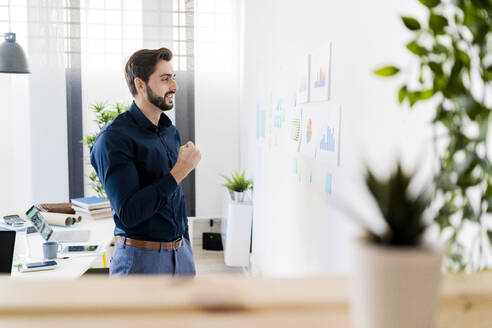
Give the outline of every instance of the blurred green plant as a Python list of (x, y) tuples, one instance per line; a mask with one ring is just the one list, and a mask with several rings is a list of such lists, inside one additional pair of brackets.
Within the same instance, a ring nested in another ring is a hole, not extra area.
[(228, 189), (228, 190), (238, 192), (243, 192), (248, 190), (253, 189), (253, 180), (245, 178), (245, 170), (244, 170), (240, 173), (237, 171), (234, 172), (230, 178), (224, 175), (220, 175), (226, 180), (226, 183), (222, 185)]
[(366, 169), (366, 175), (365, 179), (367, 187), (378, 206), (387, 227), (383, 233), (376, 233), (366, 228), (366, 230), (370, 241), (390, 246), (408, 246), (412, 247), (419, 246), (422, 242), (421, 238), (428, 225), (425, 221), (424, 213), (428, 208), (432, 199), (428, 188), (424, 188), (421, 192), (415, 195), (411, 195), (409, 188), (412, 181), (412, 175), (406, 174), (403, 170), (399, 162), (395, 171), (386, 179), (377, 178), (369, 169)]
[[(129, 106), (128, 104), (121, 103), (117, 102), (114, 104), (109, 104), (106, 102), (97, 102), (89, 107), (91, 111), (95, 113), (96, 119), (93, 121), (96, 122), (98, 127), (98, 131), (86, 136), (84, 140), (81, 140), (81, 142), (86, 144), (90, 150), (91, 149), (98, 135), (103, 127), (107, 124), (113, 120), (120, 114), (128, 110)], [(95, 191), (99, 197), (108, 199), (106, 193), (97, 175), (91, 165), (91, 172), (88, 177), (90, 181), (89, 184), (91, 188)]]
[[(436, 133), (434, 140), (439, 161), (439, 168), (436, 173), (434, 201), (438, 209), (435, 218), (443, 237), (447, 242), (448, 257), (445, 262), (448, 269), (455, 271), (461, 270), (474, 271), (486, 269), (487, 263), (487, 250), (492, 244), (492, 230), (486, 226), (486, 215), (492, 213), (492, 168), (488, 145), (491, 116), (492, 46), (492, 0), (418, 0), (427, 10), (426, 19), (422, 20), (407, 16), (401, 17), (403, 23), (407, 29), (413, 33), (413, 37), (406, 47), (416, 60), (417, 66), (410, 65), (404, 71), (418, 73), (414, 79), (408, 77), (398, 90), (399, 104), (408, 103), (411, 108), (419, 102), (430, 101), (436, 105), (433, 122)], [(466, 222), (477, 228), (475, 237), (468, 250), (459, 238)], [(375, 74), (385, 78), (398, 75), (403, 69), (394, 65), (389, 65), (375, 70)]]

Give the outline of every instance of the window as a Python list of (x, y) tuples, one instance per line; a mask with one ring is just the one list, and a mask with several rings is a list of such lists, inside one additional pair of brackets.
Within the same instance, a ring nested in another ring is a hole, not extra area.
[(195, 14), (196, 18), (196, 70), (208, 72), (231, 72), (235, 64), (233, 59), (237, 57), (234, 53), (234, 49), (237, 49), (236, 42), (233, 37), (235, 33), (233, 21), (235, 20), (235, 1), (227, 0), (201, 0), (196, 2), (196, 10)]

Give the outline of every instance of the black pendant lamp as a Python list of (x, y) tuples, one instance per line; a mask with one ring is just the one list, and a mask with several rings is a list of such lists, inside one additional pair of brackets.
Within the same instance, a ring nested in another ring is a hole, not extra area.
[(10, 0), (8, 5), (9, 15), (9, 32), (4, 34), (5, 41), (0, 45), (0, 73), (30, 73), (28, 66), (26, 57), (24, 52), (20, 45), (16, 41), (16, 34), (11, 32), (10, 25)]

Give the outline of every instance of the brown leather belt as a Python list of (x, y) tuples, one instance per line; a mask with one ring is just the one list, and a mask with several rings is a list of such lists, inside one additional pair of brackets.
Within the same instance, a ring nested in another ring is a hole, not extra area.
[(183, 236), (173, 241), (169, 242), (148, 241), (132, 239), (133, 238), (126, 238), (122, 236), (115, 236), (116, 242), (120, 242), (128, 246), (153, 250), (165, 250), (176, 249), (182, 246), (183, 240)]

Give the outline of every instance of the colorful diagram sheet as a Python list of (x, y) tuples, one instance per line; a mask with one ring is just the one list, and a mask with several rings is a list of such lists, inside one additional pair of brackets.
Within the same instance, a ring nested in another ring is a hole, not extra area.
[(313, 52), (310, 57), (310, 88), (309, 92), (310, 102), (328, 101), (330, 98), (331, 78), (331, 42)]

